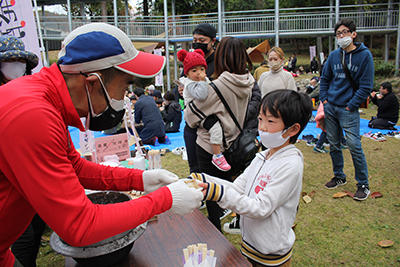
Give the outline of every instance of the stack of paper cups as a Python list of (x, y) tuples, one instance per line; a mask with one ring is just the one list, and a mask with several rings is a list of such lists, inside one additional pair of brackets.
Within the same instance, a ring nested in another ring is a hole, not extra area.
[(145, 158), (142, 156), (140, 155), (133, 158), (133, 167), (137, 169), (145, 170)]

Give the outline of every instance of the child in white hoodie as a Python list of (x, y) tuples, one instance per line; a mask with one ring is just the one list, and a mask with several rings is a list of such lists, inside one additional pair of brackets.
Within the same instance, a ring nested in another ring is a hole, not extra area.
[[(178, 59), (184, 64), (184, 73), (187, 77), (182, 77), (178, 80), (184, 85), (183, 95), (185, 106), (194, 99), (202, 101), (206, 99), (208, 95), (208, 85), (210, 82), (206, 75), (207, 64), (204, 57), (204, 53), (201, 49), (197, 49), (192, 52), (188, 52), (183, 49), (177, 53)], [(226, 160), (224, 156), (221, 152), (221, 147), (223, 144), (223, 131), (220, 123), (213, 120), (213, 125), (209, 125), (209, 130), (211, 146), (213, 151), (212, 164), (222, 171), (229, 171), (231, 167)]]
[(240, 220), (242, 239), (241, 251), (249, 260), (253, 266), (289, 266), (295, 239), (295, 234), (291, 227), (294, 223), (302, 187), (303, 167), (303, 155), (294, 145), (299, 135), (305, 127), (311, 116), (312, 108), (311, 100), (307, 95), (290, 90), (277, 90), (268, 94), (263, 98), (259, 115), (259, 133), (261, 141), (268, 149), (257, 154), (250, 165), (245, 170), (233, 183), (204, 174), (191, 174), (192, 177), (208, 183), (206, 200), (217, 201), (221, 208), (229, 209), (241, 215)]

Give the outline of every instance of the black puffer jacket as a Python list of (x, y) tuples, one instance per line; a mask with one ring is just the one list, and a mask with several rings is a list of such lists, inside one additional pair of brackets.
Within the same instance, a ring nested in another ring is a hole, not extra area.
[(178, 132), (180, 127), (180, 125), (182, 118), (181, 106), (175, 101), (172, 101), (170, 104), (166, 105), (164, 109), (161, 113), (163, 120), (165, 124), (165, 132)]
[(257, 129), (258, 127), (258, 120), (259, 110), (261, 102), (261, 92), (257, 83), (256, 81), (252, 89), (252, 94), (247, 108), (247, 112), (245, 121), (244, 128), (251, 129)]

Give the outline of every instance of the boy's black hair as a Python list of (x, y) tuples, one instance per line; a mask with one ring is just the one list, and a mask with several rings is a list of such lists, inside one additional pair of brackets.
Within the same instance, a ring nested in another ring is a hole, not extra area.
[(381, 85), (382, 87), (388, 91), (388, 93), (391, 93), (392, 91), (392, 86), (390, 82), (383, 82)]
[(307, 124), (311, 117), (312, 111), (312, 101), (308, 95), (291, 90), (283, 89), (279, 89), (271, 92), (264, 96), (261, 103), (261, 112), (265, 115), (268, 110), (271, 115), (277, 118), (281, 118), (284, 124), (286, 129), (295, 124), (295, 123), (299, 123), (301, 128), (298, 133), (290, 138), (290, 143), (293, 144), (295, 143), (298, 137)]
[(346, 27), (351, 31), (349, 32), (355, 32), (356, 30), (356, 26), (353, 20), (346, 18), (339, 20), (335, 25), (334, 30), (335, 34), (337, 30), (342, 25)]
[(175, 100), (175, 96), (172, 91), (168, 90), (164, 95), (163, 98), (168, 101), (173, 101)]

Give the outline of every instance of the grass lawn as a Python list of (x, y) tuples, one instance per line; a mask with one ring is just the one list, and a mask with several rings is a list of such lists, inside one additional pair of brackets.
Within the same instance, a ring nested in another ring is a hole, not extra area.
[[(296, 222), (296, 240), (292, 262), (293, 266), (400, 266), (400, 159), (399, 155), (400, 147), (400, 139), (388, 138), (386, 142), (379, 142), (363, 137), (362, 141), (364, 152), (368, 161), (370, 186), (371, 192), (379, 191), (384, 197), (375, 199), (370, 198), (362, 202), (355, 201), (349, 197), (335, 199), (331, 196), (336, 192), (347, 190), (352, 192), (356, 190), (354, 175), (354, 171), (349, 150), (344, 150), (345, 166), (345, 172), (348, 177), (348, 182), (345, 186), (330, 190), (325, 189), (323, 185), (333, 176), (329, 154), (322, 154), (316, 153), (302, 141), (296, 145), (304, 154), (304, 165), (303, 192), (316, 192), (311, 203), (307, 204), (301, 200)], [(162, 159), (163, 167), (183, 177), (188, 175), (187, 163), (178, 156), (168, 152)], [(63, 256), (53, 253), (47, 242), (43, 242), (38, 261), (38, 266), (63, 266)], [(388, 239), (395, 241), (394, 246), (387, 248), (378, 247), (377, 242)], [(361, 115), (364, 119), (376, 114), (376, 106), (371, 106)], [(233, 235), (227, 234), (226, 237), (239, 249), (240, 235)], [(45, 235), (45, 239), (49, 237), (50, 231)], [(228, 216), (223, 222), (230, 220)]]

